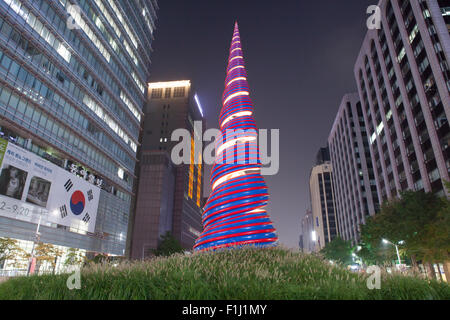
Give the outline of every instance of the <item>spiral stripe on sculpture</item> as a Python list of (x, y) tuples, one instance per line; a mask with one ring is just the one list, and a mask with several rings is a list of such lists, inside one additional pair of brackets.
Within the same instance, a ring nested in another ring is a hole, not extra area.
[(225, 85), (222, 101), (223, 105), (219, 118), (221, 134), (216, 144), (216, 157), (211, 176), (212, 192), (205, 206), (202, 220), (204, 229), (202, 233), (196, 241), (194, 248), (199, 251), (212, 250), (229, 247), (238, 247), (246, 245), (265, 246), (274, 246), (278, 241), (276, 231), (270, 218), (265, 209), (269, 200), (269, 196), (267, 186), (261, 174), (261, 165), (257, 140), (258, 136), (256, 124), (253, 117), (253, 109), (241, 45), (241, 41), (237, 23), (236, 22), (230, 50)]

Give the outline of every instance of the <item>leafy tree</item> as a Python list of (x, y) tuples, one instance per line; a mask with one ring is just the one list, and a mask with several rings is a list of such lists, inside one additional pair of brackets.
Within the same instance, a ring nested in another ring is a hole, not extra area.
[(92, 261), (93, 263), (98, 264), (106, 263), (110, 260), (109, 259), (108, 255), (104, 254), (99, 254), (95, 255)]
[(58, 257), (61, 257), (63, 252), (51, 244), (41, 242), (36, 245), (35, 249), (36, 267), (36, 272), (39, 272), (40, 267), (43, 262), (48, 262), (52, 266), (52, 270), (54, 274), (56, 268), (56, 264)]
[(0, 266), (4, 264), (6, 260), (13, 260), (15, 265), (16, 264), (20, 261), (19, 260), (23, 259), (24, 251), (25, 250), (21, 249), (17, 240), (9, 238), (0, 238)]
[(381, 245), (382, 238), (385, 238), (394, 243), (402, 243), (399, 247), (400, 252), (411, 257), (414, 265), (416, 260), (433, 261), (444, 261), (448, 256), (450, 242), (449, 237), (450, 220), (449, 219), (450, 205), (447, 199), (439, 197), (432, 193), (426, 193), (422, 191), (408, 191), (401, 193), (400, 198), (392, 200), (384, 204), (378, 214), (367, 219), (366, 224), (361, 226), (361, 240), (366, 248), (371, 247), (373, 256), (382, 257), (382, 249), (388, 254), (387, 247), (392, 251), (396, 249), (392, 246)]
[[(434, 219), (424, 227), (424, 232), (421, 241), (423, 242), (425, 250), (423, 250), (422, 259), (429, 262), (441, 262), (449, 260), (450, 246), (450, 201), (446, 198), (442, 198), (443, 202), (443, 205), (437, 213)], [(445, 182), (446, 187), (450, 194), (450, 182)]]
[(364, 264), (369, 265), (383, 265), (395, 259), (396, 257), (395, 249), (391, 246), (384, 246), (380, 243), (376, 244), (361, 242), (358, 245), (362, 248), (356, 254), (363, 260)]
[(346, 265), (352, 264), (352, 247), (350, 241), (346, 241), (339, 237), (337, 237), (330, 242), (326, 244), (326, 245), (320, 252), (326, 259), (330, 260)]
[(73, 266), (80, 265), (85, 261), (85, 257), (81, 254), (80, 250), (76, 248), (69, 248), (67, 252), (65, 262), (64, 260), (64, 265), (67, 266)]
[(166, 232), (166, 234), (161, 236), (161, 240), (160, 241), (157, 249), (152, 251), (155, 256), (169, 256), (175, 253), (180, 253), (185, 251), (179, 242), (170, 232)]

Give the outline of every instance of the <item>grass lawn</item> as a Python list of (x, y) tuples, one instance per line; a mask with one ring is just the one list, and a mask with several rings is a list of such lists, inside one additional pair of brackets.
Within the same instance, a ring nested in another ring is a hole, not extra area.
[(176, 255), (166, 258), (159, 258), (143, 262), (124, 263), (116, 267), (108, 265), (95, 265), (83, 269), (81, 275), (81, 290), (69, 290), (66, 285), (69, 274), (22, 277), (14, 278), (0, 284), (0, 300), (13, 299), (48, 299), (52, 300), (69, 299), (196, 299), (241, 299), (245, 300), (290, 299), (389, 299), (450, 299), (450, 286), (446, 284), (398, 275), (382, 274), (381, 289), (368, 290), (366, 282), (367, 275), (351, 273), (343, 268), (332, 265), (316, 257), (278, 248), (257, 249), (253, 248), (238, 249), (188, 255)]

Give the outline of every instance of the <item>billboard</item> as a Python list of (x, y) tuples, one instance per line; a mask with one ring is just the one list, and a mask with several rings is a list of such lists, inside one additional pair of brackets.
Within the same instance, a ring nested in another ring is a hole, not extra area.
[(44, 159), (35, 154), (0, 138), (0, 216), (36, 223), (39, 219), (39, 215), (43, 217), (42, 222), (54, 223), (83, 231), (94, 233), (100, 192), (100, 188)]

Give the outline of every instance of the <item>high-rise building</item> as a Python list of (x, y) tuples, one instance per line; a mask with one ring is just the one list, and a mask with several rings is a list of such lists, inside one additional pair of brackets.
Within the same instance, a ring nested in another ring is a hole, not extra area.
[(328, 147), (324, 147), (320, 148), (316, 156), (316, 160), (315, 164), (318, 165), (323, 164), (327, 162), (331, 161), (330, 155), (330, 151)]
[(9, 140), (2, 166), (2, 173), (5, 177), (6, 191), (0, 195), (6, 207), (18, 208), (10, 212), (0, 211), (0, 236), (22, 240), (29, 253), (39, 218), (41, 216), (40, 241), (64, 247), (79, 248), (86, 251), (118, 255), (125, 255), (128, 223), (133, 204), (136, 158), (147, 83), (149, 79), (150, 56), (155, 26), (157, 4), (156, 0), (125, 1), (85, 0), (0, 0), (0, 119), (1, 135)]
[(381, 202), (397, 196), (400, 191), (408, 189), (430, 191), (444, 196), (445, 192), (443, 180), (449, 180), (450, 158), (450, 129), (448, 121), (450, 114), (450, 69), (449, 65), (450, 49), (449, 31), (446, 23), (448, 19), (448, 1), (426, 0), (415, 1), (401, 0), (396, 1), (382, 0), (378, 3), (381, 11), (381, 28), (367, 33), (354, 69), (365, 123), (367, 131), (379, 201)]
[[(318, 251), (324, 247), (328, 243), (338, 236), (338, 224), (336, 215), (335, 200), (335, 195), (333, 189), (333, 184), (332, 167), (331, 162), (328, 160), (321, 163), (321, 160), (312, 168), (310, 176), (310, 194), (313, 229), (311, 234), (313, 243), (313, 251)], [(329, 155), (329, 150), (326, 151)]]
[(379, 205), (378, 196), (371, 158), (368, 137), (360, 101), (357, 93), (344, 95), (331, 131), (328, 141), (333, 169), (333, 178), (336, 208), (336, 214), (338, 222), (340, 236), (346, 240), (359, 239), (359, 225), (364, 224), (367, 216), (375, 214), (379, 209)]
[[(149, 83), (148, 97), (143, 128), (143, 134), (140, 158), (141, 158), (136, 210), (133, 223), (132, 242), (131, 246), (132, 258), (139, 259), (149, 256), (152, 249), (156, 249), (161, 235), (169, 230), (185, 249), (192, 249), (195, 240), (202, 230), (203, 178), (203, 163), (202, 158), (203, 148), (196, 145), (196, 141), (202, 141), (205, 125), (202, 108), (199, 98), (192, 87), (190, 80), (153, 83)], [(186, 129), (190, 134), (190, 164), (174, 164), (171, 157), (172, 149), (180, 142), (171, 140), (172, 133), (178, 129)]]

